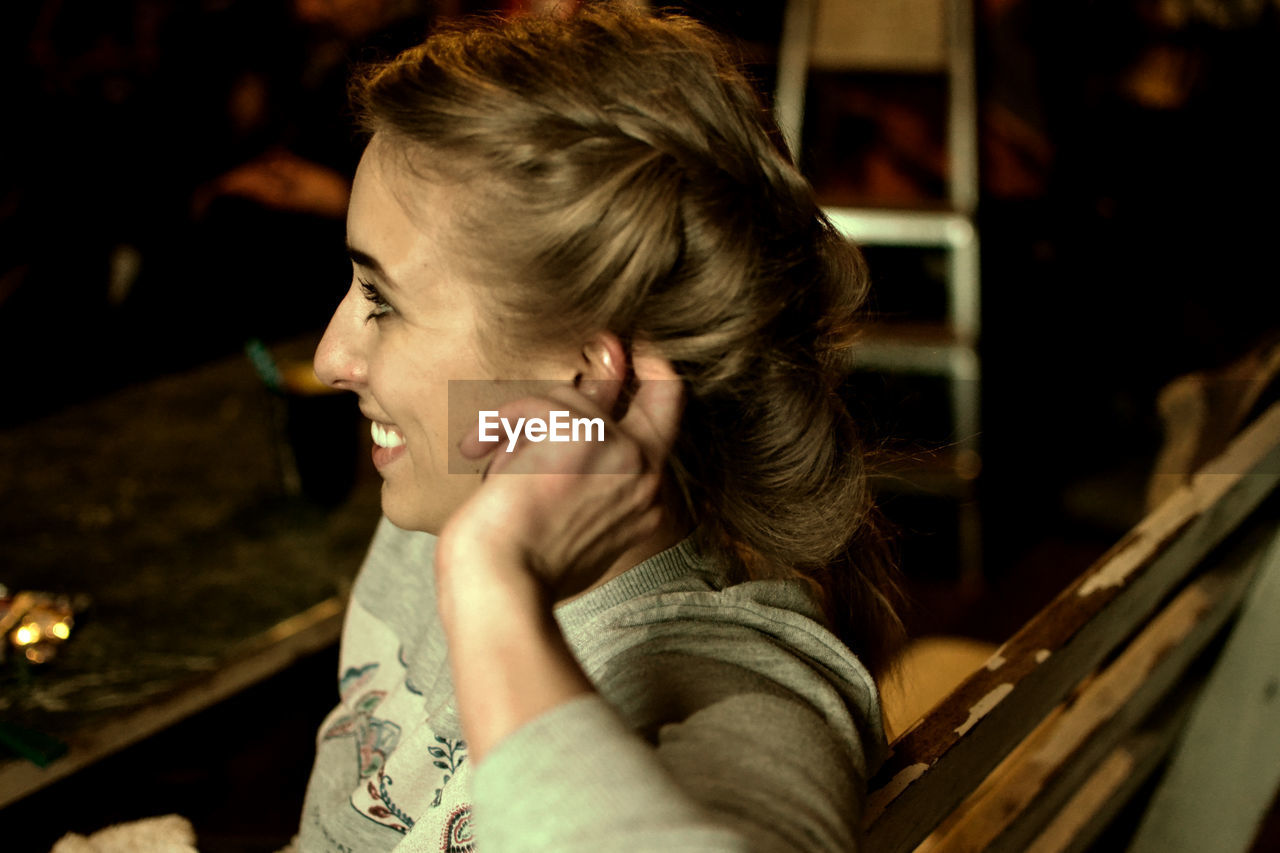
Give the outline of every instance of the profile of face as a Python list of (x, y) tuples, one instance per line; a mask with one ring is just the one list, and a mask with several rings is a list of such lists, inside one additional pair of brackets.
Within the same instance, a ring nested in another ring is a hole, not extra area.
[(396, 526), (438, 533), (451, 514), (480, 486), (483, 463), (463, 460), (450, 429), (449, 380), (488, 380), (476, 386), (525, 378), (571, 382), (579, 369), (580, 347), (567, 347), (521, 358), (518, 366), (503, 366), (501, 342), (482, 340), (486, 290), (469, 279), (452, 224), (466, 186), (428, 182), (410, 172), (395, 144), (375, 136), (361, 160), (353, 184), (347, 222), (348, 245), (353, 265), (353, 283), (332, 317), (315, 355), (316, 374), (329, 386), (357, 393), (362, 412), (372, 423), (375, 464), (383, 480), (382, 510)]

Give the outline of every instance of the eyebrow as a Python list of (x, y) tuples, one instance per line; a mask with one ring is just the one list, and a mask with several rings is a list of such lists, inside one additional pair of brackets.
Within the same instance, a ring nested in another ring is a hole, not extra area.
[(394, 282), (390, 277), (377, 259), (365, 252), (359, 249), (354, 247), (348, 243), (346, 247), (348, 255), (353, 263), (359, 266), (367, 268), (376, 274), (388, 284), (394, 286)]

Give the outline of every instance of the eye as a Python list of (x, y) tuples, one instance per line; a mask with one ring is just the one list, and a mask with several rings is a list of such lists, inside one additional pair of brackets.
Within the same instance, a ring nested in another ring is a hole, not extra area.
[(379, 318), (391, 312), (393, 308), (384, 298), (376, 286), (365, 280), (357, 278), (365, 299), (373, 306), (365, 321)]

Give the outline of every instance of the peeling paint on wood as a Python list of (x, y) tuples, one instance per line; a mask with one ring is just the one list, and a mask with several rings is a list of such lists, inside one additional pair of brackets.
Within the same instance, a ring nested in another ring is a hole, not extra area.
[(1014, 684), (1006, 682), (999, 685), (988, 693), (977, 703), (970, 708), (969, 717), (962, 725), (955, 730), (956, 734), (962, 736), (1006, 697), (1013, 690)]
[(1081, 583), (1077, 590), (1077, 596), (1086, 597), (1098, 591), (1114, 587), (1123, 586), (1130, 574), (1144, 564), (1155, 548), (1166, 541), (1186, 520), (1194, 512), (1195, 498), (1190, 488), (1183, 485), (1157, 511), (1145, 518), (1113, 551), (1094, 574)]
[(1280, 404), (1276, 404), (1241, 435), (1186, 488), (1136, 527), (975, 670), (948, 697), (893, 742), (894, 753), (871, 782), (868, 802), (879, 806), (864, 815), (869, 848), (901, 853), (911, 850), (947, 815), (957, 794), (969, 792), (1012, 750), (1117, 646), (1126, 642), (1137, 622), (1144, 621), (1223, 540), (1241, 527), (1280, 482)]
[(916, 763), (903, 768), (885, 785), (871, 794), (867, 801), (866, 816), (868, 820), (873, 819), (883, 811), (886, 805), (894, 800), (899, 794), (920, 777), (929, 769), (929, 765), (924, 763)]
[(1280, 427), (1280, 409), (1273, 407), (1231, 448), (1232, 452), (1217, 457), (1192, 477), (1191, 483), (1180, 487), (1153, 512), (1142, 520), (1095, 573), (1078, 587), (1077, 595), (1086, 597), (1100, 590), (1123, 585), (1131, 573), (1141, 565), (1181, 528), (1216, 504), (1243, 475), (1241, 460), (1261, 455)]

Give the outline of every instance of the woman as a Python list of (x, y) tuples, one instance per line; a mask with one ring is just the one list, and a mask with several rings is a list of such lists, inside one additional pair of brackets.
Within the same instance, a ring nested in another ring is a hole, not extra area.
[[(853, 427), (835, 391), (866, 283), (860, 258), (823, 217), (751, 90), (704, 28), (682, 18), (657, 20), (616, 7), (590, 7), (562, 20), (523, 18), (443, 31), (356, 82), (356, 99), (371, 139), (354, 181), (347, 228), (354, 279), (316, 354), (317, 373), (332, 386), (355, 392), (372, 424), (385, 515), (351, 598), (342, 651), (341, 703), (322, 726), (299, 839), (302, 850), (720, 850), (851, 850), (865, 781), (885, 747), (872, 671), (882, 667), (900, 632)], [(547, 440), (556, 413), (589, 427), (576, 441)]]

